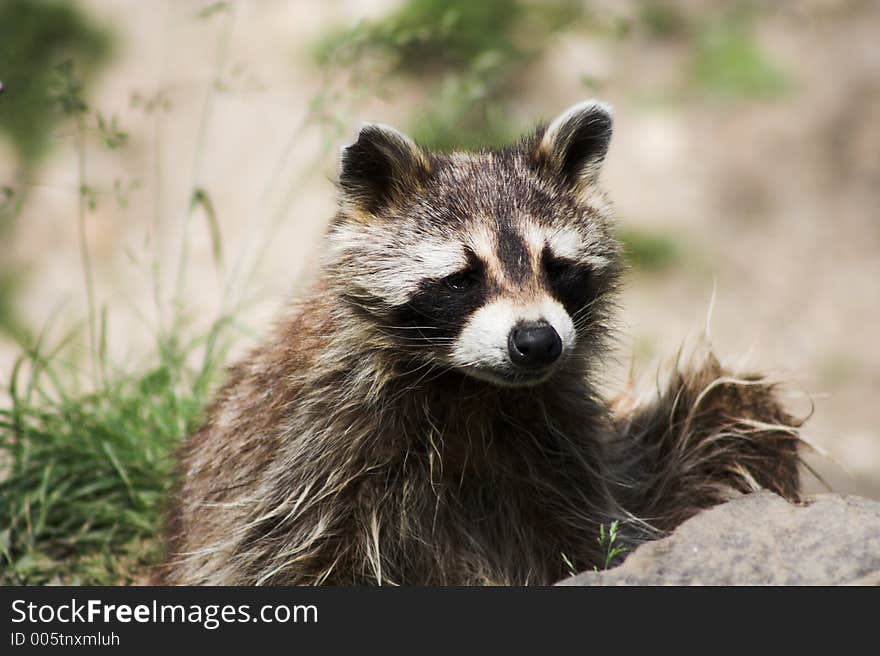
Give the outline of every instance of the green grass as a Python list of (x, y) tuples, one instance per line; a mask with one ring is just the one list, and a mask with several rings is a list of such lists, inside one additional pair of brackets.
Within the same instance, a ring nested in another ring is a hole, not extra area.
[(22, 274), (11, 267), (9, 271), (0, 268), (0, 333), (20, 339), (28, 338), (29, 333), (28, 328), (19, 316), (14, 300), (20, 286)]
[[(607, 570), (618, 565), (622, 562), (624, 555), (630, 550), (618, 542), (620, 522), (616, 520), (611, 522), (607, 529), (604, 524), (600, 524), (599, 529), (599, 534), (596, 539), (603, 553), (602, 570)], [(575, 576), (581, 573), (565, 553), (561, 553), (560, 555), (569, 576)], [(598, 564), (593, 566), (593, 571), (600, 571)]]
[[(178, 269), (178, 293), (173, 300), (161, 298), (158, 258), (152, 264), (160, 320), (153, 346), (141, 362), (128, 361), (117, 365), (109, 359), (107, 315), (95, 293), (92, 255), (85, 228), (96, 203), (98, 185), (84, 176), (90, 145), (113, 150), (125, 147), (128, 139), (115, 117), (106, 117), (88, 105), (80, 62), (69, 59), (53, 70), (53, 86), (48, 98), (73, 129), (78, 194), (74, 198), (87, 311), (84, 330), (75, 330), (54, 346), (43, 336), (31, 341), (21, 334), (22, 353), (10, 376), (5, 398), (0, 398), (0, 584), (110, 584), (130, 582), (143, 576), (158, 556), (164, 502), (172, 479), (173, 451), (198, 424), (208, 396), (219, 376), (232, 336), (232, 309), (221, 313), (206, 330), (195, 330), (186, 322), (181, 293), (186, 275), (185, 258)], [(200, 207), (211, 203), (197, 187), (192, 191)], [(201, 146), (193, 155), (197, 163), (205, 155)], [(20, 197), (5, 192), (6, 205)], [(223, 307), (239, 307), (231, 302)]]
[(597, 540), (603, 551), (604, 555), (603, 569), (607, 570), (621, 562), (622, 556), (629, 550), (618, 542), (619, 522), (614, 520), (609, 526), (607, 532), (604, 524), (600, 525), (600, 533)]
[(206, 334), (182, 343), (178, 338), (161, 338), (156, 342), (155, 362), (142, 374), (119, 370), (101, 375), (106, 381), (92, 391), (80, 392), (82, 374), (65, 360), (66, 344), (51, 351), (38, 344), (24, 352), (9, 383), (10, 408), (0, 410), (0, 462), (5, 470), (0, 490), (0, 584), (39, 584), (51, 582), (105, 584), (128, 582), (156, 557), (157, 537), (161, 524), (162, 506), (171, 478), (173, 449), (197, 426), (212, 384), (217, 378), (229, 338), (229, 321), (217, 321)]
[(681, 263), (684, 257), (684, 253), (679, 239), (672, 235), (664, 232), (631, 227), (618, 229), (618, 236), (623, 246), (625, 258), (629, 265), (639, 270), (656, 272), (667, 270)]

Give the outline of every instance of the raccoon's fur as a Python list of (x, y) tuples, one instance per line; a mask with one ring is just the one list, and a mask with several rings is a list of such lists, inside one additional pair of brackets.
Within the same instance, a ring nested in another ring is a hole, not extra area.
[(693, 514), (733, 495), (764, 487), (793, 499), (798, 497), (797, 423), (779, 407), (771, 386), (754, 377), (733, 377), (711, 355), (680, 369), (655, 395), (637, 399), (634, 391), (609, 404), (597, 394), (621, 266), (609, 203), (596, 182), (611, 137), (612, 117), (606, 106), (590, 102), (577, 105), (512, 148), (446, 155), (426, 152), (393, 128), (369, 124), (343, 153), (340, 177), (340, 209), (330, 228), (322, 272), (309, 295), (282, 320), (268, 339), (233, 368), (204, 425), (182, 449), (168, 527), (167, 557), (155, 581), (178, 584), (551, 584), (572, 571), (605, 564), (599, 528), (619, 519), (625, 545), (658, 536)]

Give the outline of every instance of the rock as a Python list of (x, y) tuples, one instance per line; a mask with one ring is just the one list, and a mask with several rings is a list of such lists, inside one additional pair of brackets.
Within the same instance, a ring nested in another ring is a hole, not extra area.
[(669, 537), (639, 546), (618, 568), (600, 572), (586, 572), (563, 581), (559, 585), (855, 585), (880, 585), (880, 502), (853, 496), (826, 494), (814, 496), (803, 505), (794, 505), (771, 493), (765, 491), (744, 496), (699, 514), (679, 526)]

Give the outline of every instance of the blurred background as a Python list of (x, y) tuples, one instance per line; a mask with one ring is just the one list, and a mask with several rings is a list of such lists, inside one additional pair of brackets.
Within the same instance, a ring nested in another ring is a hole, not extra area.
[[(615, 105), (616, 130), (602, 179), (616, 206), (629, 262), (616, 362), (606, 381), (610, 393), (622, 386), (630, 369), (647, 376), (710, 326), (711, 341), (722, 359), (748, 363), (784, 382), (793, 412), (811, 416), (805, 434), (822, 454), (807, 459), (834, 490), (880, 498), (880, 44), (880, 2), (808, 0), (799, 3), (563, 0), (437, 0), (233, 1), (1, 0), (0, 19), (0, 379), (10, 390), (0, 401), (0, 554), (7, 564), (3, 582), (129, 582), (155, 555), (154, 535), (170, 468), (169, 451), (195, 424), (223, 365), (264, 334), (277, 310), (307, 282), (320, 254), (321, 236), (336, 206), (333, 183), (340, 147), (352, 140), (361, 121), (376, 120), (403, 128), (424, 145), (443, 149), (505, 143), (584, 98), (596, 97)], [(809, 491), (825, 489), (808, 476)]]

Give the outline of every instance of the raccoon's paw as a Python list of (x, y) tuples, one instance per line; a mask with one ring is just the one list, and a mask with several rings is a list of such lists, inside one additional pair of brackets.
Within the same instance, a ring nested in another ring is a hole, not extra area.
[(653, 382), (649, 387), (632, 386), (611, 405), (618, 438), (616, 442), (625, 504), (631, 512), (663, 531), (668, 531), (700, 510), (723, 502), (741, 493), (767, 489), (793, 501), (799, 500), (799, 429), (803, 421), (792, 416), (783, 407), (778, 397), (777, 385), (758, 375), (735, 373), (722, 365), (707, 347), (702, 354), (691, 357), (685, 365), (680, 359), (664, 383)]

